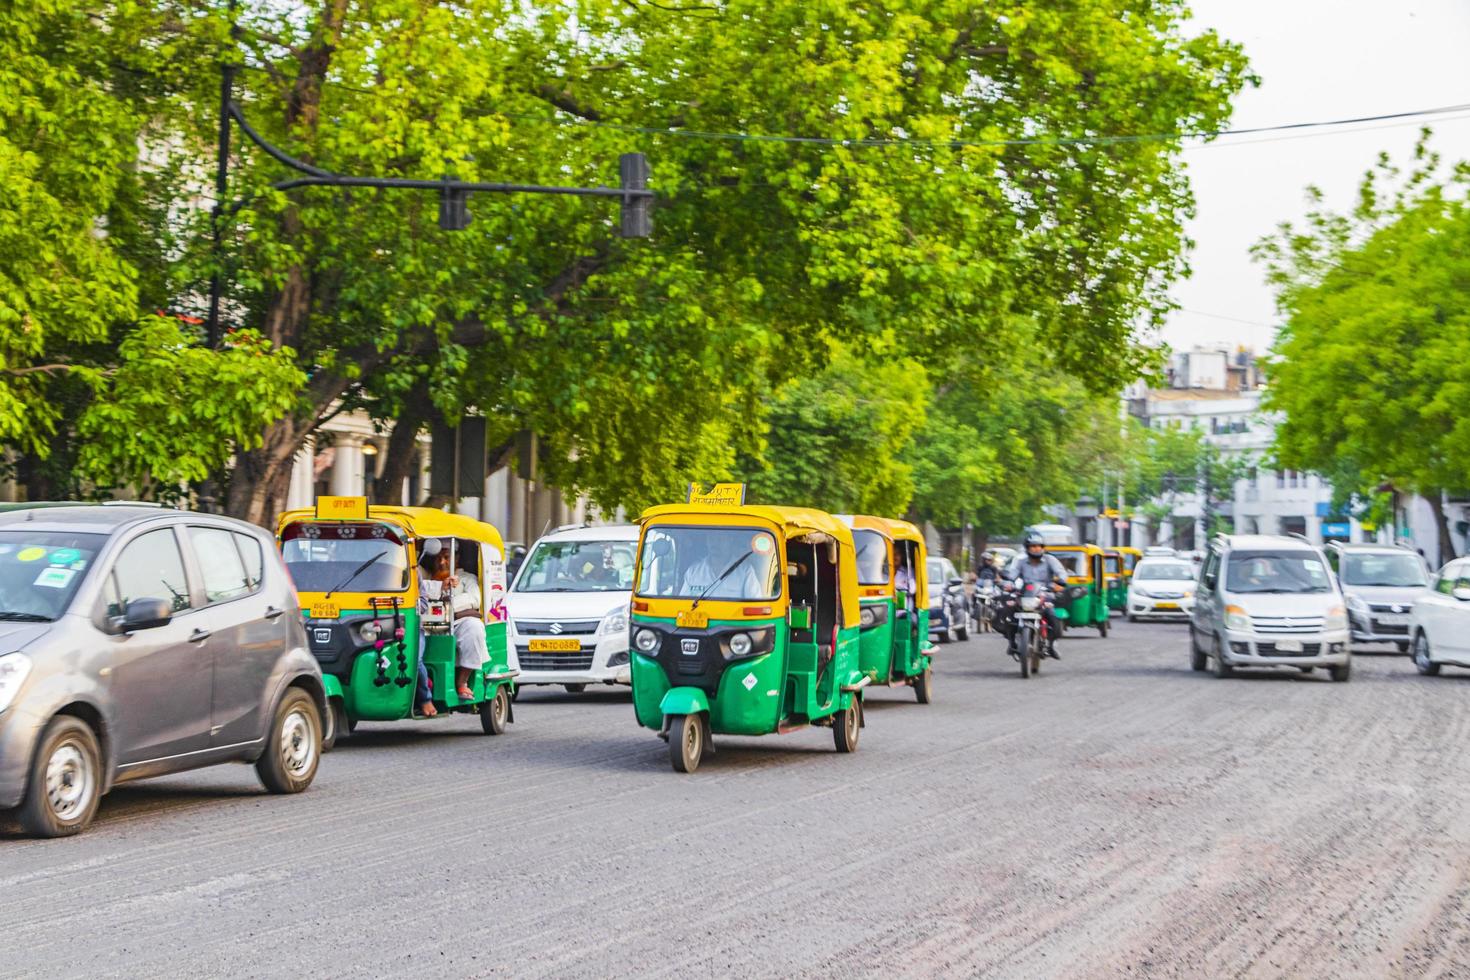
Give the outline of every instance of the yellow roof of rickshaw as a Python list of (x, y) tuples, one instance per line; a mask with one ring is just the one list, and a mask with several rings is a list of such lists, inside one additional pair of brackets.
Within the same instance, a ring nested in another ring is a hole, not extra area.
[(893, 540), (902, 540), (915, 542), (921, 545), (927, 544), (918, 526), (903, 520), (867, 515), (837, 515), (839, 519), (851, 528), (876, 531)]
[(1045, 549), (1049, 552), (1057, 552), (1059, 551), (1084, 553), (1090, 556), (1103, 554), (1103, 549), (1093, 544), (1070, 544), (1068, 545), (1048, 545)]
[(895, 519), (884, 519), (891, 531), (891, 535), (894, 539), (912, 541), (928, 548), (922, 532), (916, 525), (906, 521)]
[[(492, 544), (504, 554), (504, 542), (498, 530), (492, 525), (463, 515), (425, 507), (370, 505), (368, 509), (368, 520), (385, 520), (401, 525), (419, 537), (457, 537)], [(317, 519), (315, 509), (304, 508), (283, 513), (278, 520), (278, 531), (290, 523), (300, 521), (312, 521)]]
[(639, 519), (640, 523), (667, 518), (685, 516), (715, 517), (724, 516), (757, 518), (775, 525), (788, 535), (796, 535), (815, 531), (827, 533), (852, 547), (853, 543), (850, 529), (843, 521), (823, 511), (813, 509), (770, 505), (745, 505), (735, 506), (682, 503), (653, 506), (644, 511)]

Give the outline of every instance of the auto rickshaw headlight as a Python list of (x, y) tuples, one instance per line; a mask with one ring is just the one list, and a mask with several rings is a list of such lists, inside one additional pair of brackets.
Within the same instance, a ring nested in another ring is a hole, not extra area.
[(381, 624), (375, 620), (369, 620), (360, 624), (357, 629), (358, 636), (361, 641), (367, 643), (375, 643), (381, 634), (382, 630)]
[(728, 642), (730, 652), (733, 657), (743, 657), (749, 655), (753, 647), (753, 642), (750, 634), (741, 632), (732, 635)]
[(637, 631), (633, 643), (640, 653), (650, 655), (656, 651), (659, 645), (659, 634), (651, 629), (644, 628)]

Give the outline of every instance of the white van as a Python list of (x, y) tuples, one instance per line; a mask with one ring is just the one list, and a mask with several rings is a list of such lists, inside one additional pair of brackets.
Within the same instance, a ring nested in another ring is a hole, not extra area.
[(517, 686), (560, 685), (573, 694), (582, 692), (588, 684), (630, 684), (628, 618), (639, 528), (632, 525), (563, 527), (539, 539), (529, 551), (510, 586), (505, 600), (509, 618), (507, 636), (519, 662)]
[(1227, 677), (1238, 667), (1290, 667), (1310, 674), (1317, 666), (1326, 668), (1333, 681), (1347, 681), (1350, 676), (1350, 631), (1345, 599), (1321, 551), (1304, 538), (1251, 535), (1223, 535), (1212, 542), (1200, 574), (1190, 626), (1192, 669), (1203, 672), (1213, 661), (1216, 677)]

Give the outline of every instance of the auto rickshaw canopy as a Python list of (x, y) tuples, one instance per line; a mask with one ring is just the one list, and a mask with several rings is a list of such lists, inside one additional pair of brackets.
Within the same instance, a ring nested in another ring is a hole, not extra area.
[[(913, 543), (917, 546), (916, 568), (912, 570), (915, 577), (914, 596), (927, 596), (928, 579), (926, 542), (919, 528), (907, 521), (868, 515), (839, 515), (839, 519), (855, 530), (870, 530), (881, 534), (891, 542), (901, 541)], [(891, 569), (889, 584), (891, 590), (895, 570)]]
[(816, 509), (768, 505), (710, 505), (695, 503), (680, 503), (654, 506), (640, 514), (639, 523), (644, 526), (660, 523), (676, 523), (681, 519), (692, 519), (695, 523), (718, 526), (722, 519), (732, 519), (744, 523), (756, 523), (766, 525), (776, 532), (781, 542), (814, 534), (828, 536), (839, 543), (838, 570), (842, 601), (843, 627), (858, 627), (860, 619), (859, 590), (854, 541), (849, 527), (831, 514)]
[[(464, 515), (425, 507), (369, 505), (366, 510), (368, 521), (387, 521), (405, 528), (413, 535), (423, 538), (460, 538), (494, 546), (504, 556), (504, 542), (498, 530), (492, 525)], [(278, 520), (277, 535), (289, 524), (300, 522), (324, 522), (330, 519), (319, 517), (314, 509), (304, 508), (283, 513)]]

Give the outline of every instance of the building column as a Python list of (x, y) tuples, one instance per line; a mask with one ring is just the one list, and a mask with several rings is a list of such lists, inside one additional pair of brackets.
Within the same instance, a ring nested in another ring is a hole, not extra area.
[(365, 480), (364, 459), (361, 452), (361, 441), (358, 437), (338, 434), (334, 443), (335, 456), (330, 476), (330, 487), (332, 495), (341, 496), (362, 496), (365, 490)]
[(311, 507), (314, 500), (314, 478), (315, 441), (313, 436), (307, 436), (302, 449), (294, 456), (286, 501), (286, 509), (297, 509)]

